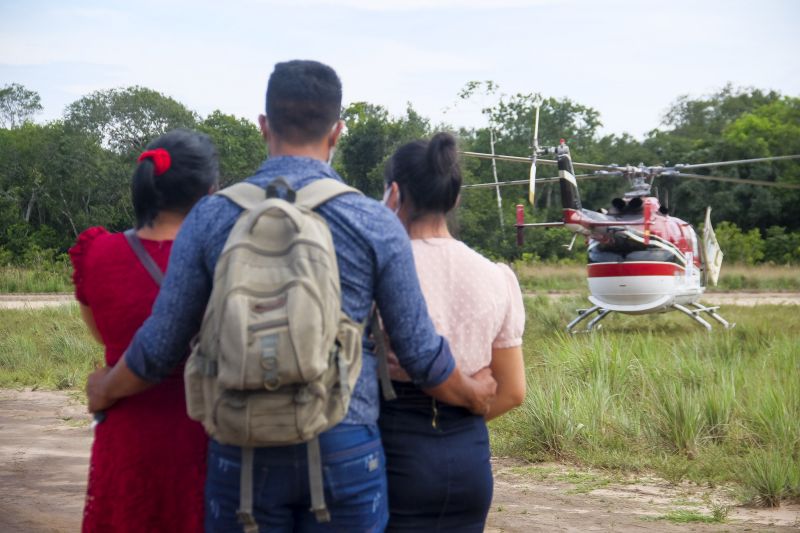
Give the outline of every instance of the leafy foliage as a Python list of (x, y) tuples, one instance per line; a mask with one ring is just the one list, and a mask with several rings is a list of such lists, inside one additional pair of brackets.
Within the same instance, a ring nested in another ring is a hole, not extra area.
[(91, 135), (97, 139), (102, 146), (118, 154), (130, 157), (141, 151), (150, 140), (170, 130), (177, 128), (192, 128), (196, 126), (196, 114), (175, 100), (150, 89), (135, 86), (126, 88), (97, 91), (80, 99), (68, 106), (66, 113), (65, 122), (68, 127)]
[(428, 136), (430, 132), (428, 121), (419, 115), (409, 104), (405, 116), (397, 118), (391, 117), (385, 108), (364, 102), (356, 102), (347, 107), (342, 116), (347, 130), (340, 142), (334, 166), (342, 175), (348, 183), (371, 197), (380, 198), (383, 192), (383, 172), (387, 158), (403, 143)]
[(3, 87), (0, 91), (0, 128), (15, 128), (31, 120), (35, 114), (42, 110), (40, 96), (35, 92), (27, 89), (19, 84), (13, 83)]
[(220, 156), (220, 175), (221, 187), (228, 186), (245, 177), (253, 174), (259, 165), (265, 158), (267, 154), (266, 146), (256, 126), (244, 119), (224, 114), (220, 111), (216, 110), (198, 124), (198, 129), (210, 136), (216, 146)]
[[(0, 128), (0, 263), (29, 266), (56, 265), (79, 232), (90, 226), (102, 225), (116, 231), (130, 226), (133, 218), (130, 203), (130, 179), (138, 152), (153, 138), (177, 127), (196, 128), (210, 135), (218, 147), (223, 183), (231, 183), (251, 175), (266, 155), (266, 148), (256, 126), (242, 119), (215, 111), (199, 123), (197, 115), (178, 102), (152, 90), (140, 86), (91, 93), (67, 107), (64, 119), (41, 125), (16, 119), (12, 127)], [(38, 95), (26, 97), (31, 109), (38, 107)], [(14, 84), (16, 94), (22, 91)]]
[[(267, 153), (256, 125), (218, 110), (203, 118), (168, 96), (140, 86), (93, 92), (68, 106), (63, 119), (39, 125), (30, 121), (41, 108), (39, 95), (16, 83), (0, 88), (0, 262), (22, 264), (27, 256), (59, 256), (73, 241), (77, 233), (90, 225), (103, 225), (117, 231), (130, 225), (129, 179), (138, 152), (153, 138), (175, 127), (197, 128), (211, 136), (219, 151), (223, 186), (252, 174)], [(694, 163), (800, 153), (800, 99), (755, 89), (739, 89), (729, 86), (702, 98), (679, 97), (665, 114), (662, 125), (640, 141), (626, 134), (600, 136), (601, 116), (597, 110), (566, 98), (543, 97), (537, 93), (503, 95), (493, 81), (468, 82), (458, 97), (495, 101), (482, 109), (488, 127), (459, 130), (458, 138), (462, 150), (489, 152), (493, 135), (497, 154), (529, 155), (532, 146), (534, 102), (541, 98), (539, 142), (544, 146), (554, 146), (562, 136), (569, 143), (575, 162), (644, 164)], [(708, 204), (713, 206), (712, 216), (727, 260), (749, 264), (764, 262), (796, 264), (800, 261), (800, 218), (796, 217), (800, 191), (661, 177), (654, 188), (672, 214), (698, 225)], [(451, 222), (454, 233), (487, 256), (508, 261), (536, 259), (579, 263), (585, 261), (585, 246), (580, 238), (571, 251), (566, 248), (573, 236), (562, 228), (527, 230), (523, 247), (516, 246), (514, 205), (523, 205), (527, 222), (560, 220), (561, 212), (557, 183), (538, 185), (536, 206), (528, 205), (525, 187), (503, 187), (498, 194), (494, 189), (465, 190)], [(404, 142), (431, 136), (433, 125), (409, 104), (403, 116), (392, 116), (383, 106), (357, 101), (342, 111), (346, 129), (332, 164), (345, 180), (376, 199), (382, 196), (384, 167), (389, 156)], [(721, 174), (775, 182), (800, 183), (800, 167), (795, 160), (725, 167)], [(600, 210), (626, 189), (622, 178), (581, 181), (581, 196), (584, 206)], [(462, 163), (465, 183), (493, 182), (491, 161), (465, 158)], [(500, 181), (528, 178), (528, 167), (499, 161), (496, 168)], [(538, 177), (556, 176), (554, 167), (539, 167)]]

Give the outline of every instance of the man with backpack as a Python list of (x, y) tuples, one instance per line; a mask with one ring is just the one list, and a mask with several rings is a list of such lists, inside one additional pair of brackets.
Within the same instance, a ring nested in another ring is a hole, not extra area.
[(245, 186), (237, 185), (201, 201), (187, 217), (173, 247), (169, 269), (151, 315), (134, 338), (124, 358), (113, 369), (94, 372), (87, 385), (90, 411), (113, 410), (113, 402), (142, 390), (168, 375), (183, 360), (190, 338), (200, 333), (186, 368), (189, 416), (201, 420), (211, 436), (206, 487), (206, 530), (353, 531), (382, 531), (387, 519), (386, 484), (383, 453), (376, 423), (379, 409), (378, 360), (374, 347), (383, 337), (379, 330), (361, 340), (363, 328), (376, 305), (400, 363), (414, 381), (439, 400), (485, 414), (497, 386), (487, 369), (469, 378), (456, 369), (447, 341), (435, 332), (419, 287), (408, 237), (396, 217), (384, 206), (345, 187), (328, 163), (341, 131), (341, 83), (332, 68), (313, 61), (293, 61), (277, 64), (267, 86), (266, 113), (258, 118), (271, 155)]

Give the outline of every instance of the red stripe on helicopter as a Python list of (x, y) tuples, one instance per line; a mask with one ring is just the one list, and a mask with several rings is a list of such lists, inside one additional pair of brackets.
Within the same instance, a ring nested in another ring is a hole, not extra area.
[(685, 270), (677, 264), (660, 262), (630, 262), (626, 263), (597, 263), (588, 265), (588, 277), (595, 277), (643, 276), (672, 276), (676, 274), (682, 274)]

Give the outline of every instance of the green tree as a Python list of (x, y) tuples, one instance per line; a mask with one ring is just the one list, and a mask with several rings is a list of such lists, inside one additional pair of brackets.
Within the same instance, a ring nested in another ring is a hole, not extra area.
[(0, 91), (0, 128), (16, 128), (27, 122), (31, 121), (34, 115), (41, 111), (42, 107), (40, 97), (38, 93), (27, 89), (21, 84), (13, 83), (3, 87)]
[(405, 116), (393, 118), (384, 107), (363, 102), (355, 102), (344, 110), (342, 117), (345, 123), (346, 131), (341, 140), (334, 162), (334, 166), (347, 183), (357, 188), (367, 195), (379, 199), (383, 192), (383, 174), (385, 162), (397, 147), (406, 142), (430, 136), (429, 122), (417, 113), (409, 103)]
[(196, 114), (177, 101), (153, 90), (137, 86), (132, 87), (97, 91), (81, 98), (68, 106), (65, 115), (65, 123), (69, 129), (74, 129), (94, 136), (102, 146), (131, 160), (154, 138), (170, 130), (177, 128), (195, 128), (197, 120)]
[(773, 226), (767, 229), (764, 241), (764, 260), (779, 264), (800, 264), (800, 232), (788, 233), (784, 227), (777, 226)]
[[(43, 247), (51, 246), (65, 248), (83, 228), (97, 223), (116, 224), (126, 219), (124, 206), (128, 199), (128, 180), (117, 156), (106, 151), (92, 138), (64, 127), (61, 122), (54, 122), (43, 126), (29, 123), (13, 130), (0, 130), (0, 188), (7, 206), (3, 217), (14, 221), (14, 234), (9, 237), (23, 239), (41, 230), (54, 237), (38, 243)], [(54, 234), (42, 228), (52, 228)]]
[(199, 123), (198, 129), (211, 137), (219, 153), (221, 183), (222, 187), (235, 183), (253, 174), (267, 154), (266, 145), (257, 127), (247, 120), (230, 115), (224, 114), (217, 109)]
[[(679, 98), (665, 115), (662, 130), (653, 130), (643, 144), (665, 163), (701, 163), (800, 153), (800, 127), (798, 123), (798, 98), (784, 97), (773, 91), (767, 92), (756, 89), (739, 89), (729, 85), (710, 96), (694, 99), (684, 96)], [(800, 197), (796, 191), (690, 180), (679, 178), (666, 178), (658, 184), (668, 192), (674, 206), (673, 213), (695, 223), (702, 219), (705, 208), (709, 203), (714, 206), (714, 221), (729, 220), (744, 228), (758, 227), (763, 230), (776, 224), (800, 229), (800, 221), (790, 213)], [(789, 161), (725, 167), (718, 170), (698, 169), (699, 174), (714, 174), (768, 181), (799, 182), (800, 178), (797, 162)]]
[(751, 265), (761, 262), (764, 258), (764, 243), (758, 230), (754, 228), (746, 232), (742, 231), (736, 224), (726, 221), (722, 221), (715, 229), (715, 233), (726, 260), (731, 263), (737, 263)]
[[(561, 211), (557, 184), (544, 184), (537, 187), (537, 206), (528, 206), (526, 187), (505, 187), (501, 189), (503, 228), (499, 223), (495, 190), (468, 190), (463, 193), (458, 215), (460, 236), (469, 244), (492, 256), (512, 259), (526, 252), (541, 257), (557, 257), (567, 252), (559, 246), (555, 251), (546, 251), (552, 235), (560, 242), (562, 237), (559, 233), (527, 231), (524, 247), (517, 248), (514, 224), (516, 204), (524, 204), (528, 221), (559, 220)], [(555, 146), (561, 137), (567, 139), (574, 159), (585, 162), (596, 142), (596, 132), (601, 124), (599, 112), (567, 99), (545, 98), (540, 109), (539, 136), (540, 146)], [(531, 93), (501, 97), (498, 103), (483, 110), (496, 137), (495, 152), (501, 154), (529, 156), (531, 152), (535, 112), (534, 103), (540, 95)], [(465, 158), (463, 164), (466, 183), (485, 183), (493, 181), (492, 165), (490, 161)], [(581, 186), (581, 196), (588, 205), (605, 205), (611, 199), (610, 192), (618, 182), (600, 184), (583, 182)], [(461, 138), (465, 151), (491, 152), (489, 127), (470, 131), (461, 130)], [(530, 167), (517, 163), (497, 162), (499, 181), (527, 179)], [(551, 177), (557, 175), (554, 167), (539, 167), (537, 177)], [(471, 97), (469, 83), (462, 96)], [(487, 88), (493, 92), (497, 88), (492, 85)]]

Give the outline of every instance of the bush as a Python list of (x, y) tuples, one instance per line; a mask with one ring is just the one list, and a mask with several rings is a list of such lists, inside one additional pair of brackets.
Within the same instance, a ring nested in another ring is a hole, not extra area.
[(765, 256), (764, 250), (765, 246), (758, 229), (753, 229), (745, 233), (734, 223), (723, 221), (714, 229), (720, 246), (725, 256), (726, 261), (733, 263), (740, 263), (749, 265), (753, 265), (763, 260)]
[(764, 244), (764, 260), (778, 264), (800, 264), (800, 232), (787, 233), (786, 228), (778, 226), (773, 226), (767, 229)]

